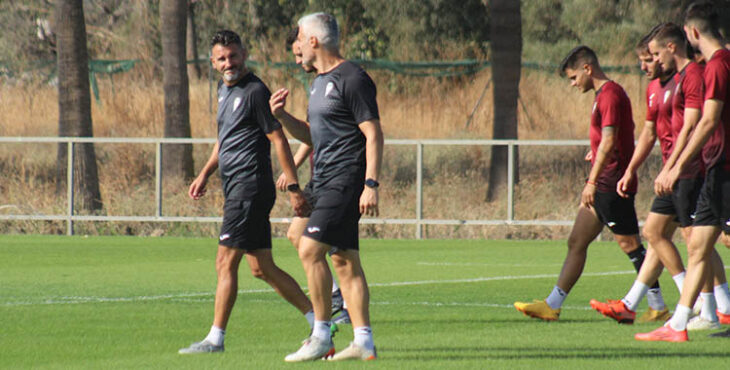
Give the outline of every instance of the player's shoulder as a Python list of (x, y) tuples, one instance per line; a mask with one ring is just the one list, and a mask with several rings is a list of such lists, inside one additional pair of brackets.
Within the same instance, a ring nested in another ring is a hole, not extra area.
[(730, 68), (730, 51), (724, 48), (718, 50), (714, 53), (710, 59), (706, 64), (705, 71), (713, 71), (722, 69), (726, 69)]
[(647, 92), (655, 92), (661, 89), (661, 84), (659, 78), (655, 78), (648, 83), (647, 88)]
[(610, 80), (610, 81), (606, 82), (602, 88), (599, 97), (602, 99), (611, 99), (611, 100), (628, 98), (626, 93), (622, 86), (614, 81)]
[(270, 91), (264, 82), (257, 76), (251, 72), (246, 76), (237, 84), (243, 91), (247, 95), (253, 97), (265, 97), (270, 95)]
[(372, 82), (372, 80), (365, 70), (361, 66), (354, 62), (347, 60), (342, 63), (342, 64), (338, 70), (341, 81), (353, 83)]

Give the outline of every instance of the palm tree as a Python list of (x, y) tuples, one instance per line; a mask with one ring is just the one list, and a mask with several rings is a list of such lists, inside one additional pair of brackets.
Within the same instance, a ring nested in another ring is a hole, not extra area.
[[(91, 114), (87, 42), (84, 14), (82, 0), (56, 0), (56, 29), (59, 117), (59, 136), (93, 137)], [(74, 149), (76, 182), (75, 187), (80, 195), (81, 207), (86, 210), (94, 212), (103, 208), (99, 187), (96, 158), (93, 144), (76, 144)], [(58, 148), (57, 183), (65, 182), (67, 163), (67, 146), (63, 144)]]
[[(189, 117), (189, 90), (186, 63), (186, 44), (187, 14), (188, 4), (187, 0), (161, 0), (160, 5), (163, 79), (165, 120), (164, 137), (191, 137), (191, 132)], [(193, 169), (192, 148), (191, 144), (168, 144), (163, 147), (163, 174), (167, 177), (186, 179), (193, 177)]]
[[(517, 110), (519, 94), (519, 85), (521, 69), (521, 57), (522, 45), (520, 1), (510, 0), (492, 0), (488, 2), (491, 15), (491, 48), (492, 76), (494, 84), (493, 97), (494, 116), (493, 131), (493, 139), (517, 139)], [(489, 182), (486, 200), (491, 201), (507, 185), (508, 173), (507, 168), (508, 150), (507, 146), (493, 146), (491, 156)], [(517, 160), (517, 151), (515, 147), (515, 164), (514, 181), (518, 181)]]

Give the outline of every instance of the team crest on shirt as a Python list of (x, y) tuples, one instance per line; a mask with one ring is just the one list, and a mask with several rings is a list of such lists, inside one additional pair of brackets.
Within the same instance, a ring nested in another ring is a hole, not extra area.
[(680, 91), (681, 87), (681, 83), (682, 82), (678, 83), (675, 89), (675, 94), (676, 94)]
[(655, 99), (655, 93), (652, 93), (649, 97), (649, 106), (650, 108), (653, 107), (654, 97)]
[(234, 101), (233, 106), (232, 112), (235, 112), (236, 110), (239, 106), (241, 102), (241, 98), (240, 97), (236, 97)]
[(597, 102), (594, 102), (594, 104), (592, 108), (592, 113), (596, 113), (595, 112), (597, 106)]
[(671, 96), (672, 93), (669, 90), (665, 92), (664, 97), (663, 103), (666, 104), (668, 100)]
[(333, 82), (328, 82), (325, 89), (325, 97), (327, 97), (330, 93), (333, 90), (334, 86)]

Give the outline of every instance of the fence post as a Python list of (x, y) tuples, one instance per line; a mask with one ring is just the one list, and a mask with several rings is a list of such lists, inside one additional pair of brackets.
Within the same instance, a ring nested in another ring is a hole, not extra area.
[(155, 217), (162, 217), (162, 144), (160, 140), (156, 144), (155, 169), (155, 196), (156, 208)]
[(508, 222), (514, 221), (514, 165), (515, 167), (514, 158), (514, 148), (515, 146), (513, 141), (509, 141), (508, 146), (508, 187), (507, 189), (508, 193), (507, 206), (507, 216)]
[(422, 239), (422, 226), (421, 221), (423, 218), (423, 209), (422, 211), (423, 203), (423, 143), (419, 142), (416, 147), (417, 147), (417, 172), (416, 185), (417, 189), (416, 200), (416, 239)]
[(73, 222), (74, 208), (74, 176), (73, 172), (74, 156), (74, 142), (69, 139), (67, 147), (67, 203), (67, 235), (72, 236), (74, 233), (74, 226)]

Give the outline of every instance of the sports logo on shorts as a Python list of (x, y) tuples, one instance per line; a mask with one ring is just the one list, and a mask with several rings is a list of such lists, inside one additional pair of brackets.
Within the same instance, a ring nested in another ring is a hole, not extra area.
[(320, 228), (315, 226), (313, 227), (308, 227), (307, 230), (310, 233), (316, 233), (320, 232)]
[(607, 222), (607, 226), (610, 228), (614, 227), (617, 224), (614, 222)]
[(728, 226), (730, 226), (730, 220), (728, 220), (728, 222), (727, 220), (725, 224)]
[(232, 112), (235, 112), (236, 110), (239, 106), (241, 102), (241, 98), (240, 97), (236, 97), (234, 101), (233, 106)]
[(230, 234), (222, 234), (224, 235), (220, 235), (219, 240), (222, 241), (226, 240), (230, 238)]

